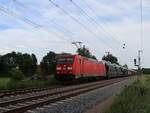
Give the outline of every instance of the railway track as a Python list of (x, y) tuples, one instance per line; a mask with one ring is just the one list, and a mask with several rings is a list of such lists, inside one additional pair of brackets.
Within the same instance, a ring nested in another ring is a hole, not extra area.
[(52, 87), (40, 88), (36, 88), (24, 89), (12, 90), (0, 91), (0, 98), (11, 96), (14, 96), (27, 93), (36, 92), (42, 91), (50, 89), (52, 89), (57, 88), (62, 86), (54, 86)]
[(20, 95), (18, 96), (14, 96), (6, 98), (0, 98), (0, 113), (21, 113), (34, 108), (49, 104), (62, 100), (66, 98), (72, 97), (89, 91), (99, 88), (107, 86), (121, 81), (125, 79), (128, 79), (128, 77), (124, 77), (124, 78), (111, 79), (111, 80), (100, 81), (92, 83), (78, 85), (65, 87), (63, 88), (48, 89), (36, 92), (29, 93)]

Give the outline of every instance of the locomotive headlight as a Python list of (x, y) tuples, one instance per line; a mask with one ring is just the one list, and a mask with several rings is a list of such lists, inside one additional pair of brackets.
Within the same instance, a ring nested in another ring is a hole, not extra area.
[(61, 70), (61, 67), (58, 67), (55, 69), (60, 70)]
[(74, 69), (71, 67), (66, 68), (69, 70), (70, 70)]

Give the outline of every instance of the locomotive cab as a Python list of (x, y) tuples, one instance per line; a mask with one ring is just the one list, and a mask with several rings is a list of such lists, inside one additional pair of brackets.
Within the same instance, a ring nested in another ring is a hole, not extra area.
[(67, 78), (68, 79), (73, 79), (73, 68), (74, 60), (74, 56), (61, 56), (63, 57), (59, 57), (57, 60), (56, 70), (56, 74), (58, 78), (56, 79), (60, 79), (59, 78), (63, 80)]

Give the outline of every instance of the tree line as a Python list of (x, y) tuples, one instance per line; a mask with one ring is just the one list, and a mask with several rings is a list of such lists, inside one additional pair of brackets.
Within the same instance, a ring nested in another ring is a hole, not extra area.
[[(24, 76), (29, 77), (30, 77), (36, 73), (37, 73), (37, 59), (35, 55), (36, 54), (32, 54), (17, 52), (13, 52), (0, 56), (0, 76), (13, 76), (12, 71), (16, 73), (22, 73)], [(59, 55), (52, 51), (50, 51), (43, 57), (40, 63), (40, 74), (43, 75), (48, 75), (55, 74), (56, 62), (56, 56)], [(93, 55), (90, 52), (87, 48), (83, 47), (84, 48), (79, 48), (76, 53), (82, 56), (86, 57), (96, 60), (98, 59)], [(111, 54), (110, 54), (105, 56), (103, 56), (102, 60), (110, 61), (110, 62), (114, 63), (119, 64), (118, 61), (117, 57), (116, 57)], [(61, 53), (61, 55), (64, 54), (71, 54), (69, 53)], [(19, 71), (21, 72), (18, 72)]]
[(150, 74), (150, 68), (142, 68), (142, 72), (145, 74)]
[[(13, 52), (6, 54), (2, 56), (1, 54), (0, 59), (0, 76), (8, 76), (8, 77), (12, 75), (12, 71), (16, 73), (17, 72), (16, 70), (22, 71), (21, 72), (22, 74), (27, 77), (31, 77), (33, 75), (37, 72), (37, 68), (38, 64), (37, 63), (37, 59), (35, 55), (36, 54), (32, 54), (24, 53), (24, 54), (20, 52)], [(39, 74), (43, 74), (46, 75), (53, 74), (55, 73), (56, 61), (56, 55), (58, 55), (54, 52), (51, 51), (44, 56), (40, 63), (40, 66), (42, 73)], [(20, 73), (19, 71), (18, 73)]]

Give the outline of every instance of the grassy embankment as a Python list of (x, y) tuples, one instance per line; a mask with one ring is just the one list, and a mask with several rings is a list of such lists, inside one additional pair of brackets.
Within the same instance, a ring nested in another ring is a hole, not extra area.
[(31, 80), (31, 78), (25, 78), (25, 79), (20, 81), (12, 80), (11, 78), (1, 77), (0, 78), (0, 90), (9, 90), (24, 89), (33, 88), (40, 87), (38, 88), (53, 86), (51, 85), (56, 85), (58, 81), (55, 80), (54, 77), (49, 78), (51, 79), (45, 80)]
[(142, 75), (144, 76), (140, 76), (132, 85), (128, 86), (126, 86), (124, 90), (123, 90), (121, 94), (117, 95), (112, 106), (110, 107), (111, 108), (104, 113), (150, 113), (150, 76), (146, 75)]
[(3, 90), (7, 88), (7, 85), (10, 80), (10, 78), (2, 77), (0, 79), (0, 90)]

